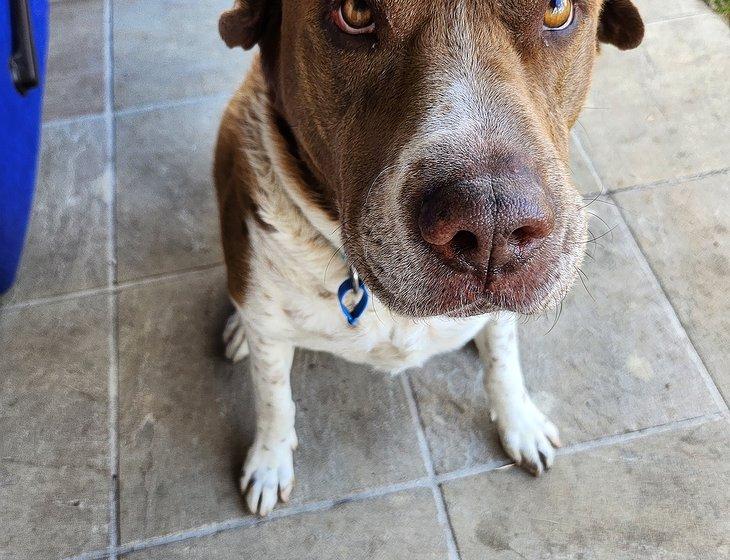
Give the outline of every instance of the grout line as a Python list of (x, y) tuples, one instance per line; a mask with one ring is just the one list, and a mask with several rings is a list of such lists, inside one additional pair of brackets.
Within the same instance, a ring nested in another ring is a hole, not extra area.
[[(727, 412), (730, 408), (723, 396), (680, 318), (667, 292), (658, 275), (652, 266), (647, 255), (639, 242), (636, 234), (629, 224), (625, 212), (614, 195), (618, 193), (609, 193), (609, 197), (616, 206), (620, 219), (630, 238), (639, 263), (653, 280), (655, 286), (662, 295), (662, 299), (674, 326), (680, 336), (685, 339), (690, 351), (689, 356), (695, 363), (713, 401), (719, 410)], [(605, 186), (597, 172), (594, 163), (585, 150), (580, 139), (575, 134), (575, 139), (578, 149), (585, 158), (590, 171), (599, 182), (603, 193)]]
[(611, 194), (619, 194), (627, 192), (634, 192), (638, 191), (651, 190), (656, 188), (671, 187), (686, 183), (696, 182), (705, 178), (723, 175), (730, 172), (730, 167), (724, 167), (689, 175), (655, 181), (648, 183), (641, 183), (625, 187), (608, 190), (607, 192)]
[(40, 298), (18, 302), (0, 308), (0, 311), (10, 311), (43, 305), (47, 305), (87, 297), (115, 293), (119, 293), (125, 290), (151, 285), (168, 281), (172, 281), (215, 269), (223, 267), (223, 263), (212, 263), (212, 264), (191, 268), (173, 272), (160, 274), (124, 282), (118, 282), (110, 287), (106, 286)]
[(117, 283), (117, 291), (137, 288), (145, 286), (152, 285), (169, 281), (173, 281), (200, 274), (217, 269), (223, 269), (224, 265), (221, 261), (177, 271), (150, 276), (128, 281)]
[[(250, 516), (228, 519), (161, 536), (129, 542), (112, 550), (100, 550), (66, 558), (65, 560), (94, 560), (107, 557), (111, 553), (124, 554), (212, 535), (233, 530), (248, 528), (303, 514), (326, 511), (343, 504), (364, 501), (420, 488), (428, 488), (486, 473), (514, 467), (516, 465), (508, 459), (489, 462), (439, 475), (430, 476), (354, 493), (338, 498), (309, 503), (298, 506), (275, 509), (266, 519)], [(584, 442), (577, 443), (558, 450), (558, 456), (566, 456), (638, 440), (656, 435), (682, 430), (730, 418), (726, 412), (716, 412), (711, 414), (670, 422), (662, 425), (649, 427), (621, 434), (607, 436)], [(416, 404), (414, 398), (409, 400), (409, 407)], [(409, 381), (403, 380), (404, 386)]]
[(442, 474), (436, 475), (436, 481), (441, 484), (475, 476), (510, 467), (515, 466), (515, 462), (508, 458), (504, 458), (483, 463), (448, 472)]
[[(189, 97), (162, 101), (120, 109), (110, 109), (114, 117), (123, 117), (161, 110), (177, 108), (211, 101), (227, 99), (233, 95), (233, 91), (225, 91), (201, 96)], [(50, 119), (42, 122), (42, 128), (51, 128), (79, 124), (85, 122), (101, 120), (106, 118), (107, 114), (106, 101), (104, 112), (98, 113), (91, 113), (69, 117), (65, 117)]]
[(673, 421), (663, 424), (640, 429), (620, 434), (611, 435), (588, 441), (573, 444), (563, 449), (557, 449), (557, 456), (568, 456), (584, 452), (602, 448), (631, 442), (652, 436), (679, 431), (684, 429), (697, 427), (706, 424), (722, 420), (727, 416), (722, 410), (714, 413), (705, 414), (694, 417)]
[(606, 186), (597, 171), (597, 170), (582, 141), (574, 129), (571, 133), (577, 151), (585, 163), (595, 183), (601, 187), (601, 191), (595, 191), (582, 195), (583, 199), (623, 193), (650, 190), (657, 188), (673, 187), (682, 184), (695, 182), (707, 178), (726, 174), (730, 173), (730, 167), (724, 167), (678, 177), (665, 179), (646, 183), (639, 183), (625, 187), (621, 187), (612, 189)]
[(103, 120), (105, 117), (105, 112), (100, 113), (94, 113), (62, 118), (52, 119), (42, 122), (42, 129), (59, 127)]
[(229, 99), (233, 95), (233, 91), (225, 91), (206, 95), (169, 100), (162, 101), (116, 110), (115, 115), (119, 117), (130, 116), (153, 111), (177, 108), (210, 101)]
[(112, 291), (106, 286), (102, 287), (89, 289), (57, 295), (33, 299), (19, 302), (0, 307), (0, 311), (9, 311), (20, 310), (43, 305), (48, 305), (86, 297), (106, 294)]
[(104, 80), (105, 94), (104, 119), (106, 127), (107, 163), (106, 177), (108, 190), (108, 225), (107, 254), (108, 259), (107, 278), (109, 318), (109, 327), (108, 350), (109, 355), (108, 392), (109, 463), (110, 475), (108, 505), (108, 557), (112, 560), (117, 560), (116, 549), (119, 545), (120, 539), (119, 512), (119, 462), (118, 429), (119, 408), (118, 397), (119, 375), (118, 369), (119, 361), (118, 336), (119, 318), (118, 299), (115, 287), (117, 283), (117, 252), (116, 209), (116, 145), (114, 103), (113, 32), (113, 0), (105, 0), (103, 8), (104, 12)]
[(434, 499), (437, 512), (437, 518), (444, 532), (445, 539), (449, 560), (461, 560), (453, 528), (450, 519), (441, 487), (436, 478), (432, 455), (430, 451), (409, 377), (405, 373), (400, 376), (414, 428), (416, 432), (419, 447), (425, 468), (427, 473)]
[[(576, 443), (557, 450), (557, 456), (562, 457), (602, 448), (626, 443), (660, 434), (677, 431), (687, 428), (699, 426), (708, 423), (722, 420), (728, 416), (724, 411), (712, 413), (666, 423), (619, 434), (606, 436), (583, 442)], [(492, 472), (511, 468), (517, 466), (515, 462), (506, 458), (453, 471), (436, 476), (437, 483), (441, 484)]]
[(88, 552), (65, 558), (64, 560), (93, 560), (110, 559), (111, 550), (107, 549), (99, 550)]
[(706, 6), (706, 9), (700, 12), (694, 13), (684, 14), (653, 20), (648, 21), (644, 24), (647, 26), (653, 26), (659, 24), (674, 22), (681, 20), (696, 18), (711, 15), (717, 15), (713, 10)]
[[(422, 478), (401, 483), (397, 483), (347, 495), (339, 498), (318, 501), (291, 507), (276, 509), (265, 518), (250, 516), (233, 518), (161, 536), (130, 542), (116, 548), (113, 553), (120, 554), (127, 554), (151, 548), (214, 535), (223, 532), (254, 527), (270, 523), (279, 520), (310, 513), (316, 513), (329, 510), (344, 504), (365, 501), (420, 488), (429, 488), (431, 484), (430, 478)], [(77, 557), (73, 557), (65, 560), (87, 560), (84, 555)], [(91, 558), (97, 558), (101, 551), (89, 554), (97, 554)]]

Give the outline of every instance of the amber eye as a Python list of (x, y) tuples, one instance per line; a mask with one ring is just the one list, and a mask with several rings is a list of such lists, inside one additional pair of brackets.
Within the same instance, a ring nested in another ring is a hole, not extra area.
[(549, 4), (544, 16), (543, 25), (545, 29), (552, 30), (561, 30), (567, 28), (572, 23), (574, 15), (573, 3), (572, 0), (550, 0)]
[(339, 9), (335, 11), (334, 16), (335, 22), (342, 31), (351, 34), (360, 34), (371, 33), (375, 30), (374, 12), (369, 3), (364, 0), (343, 0)]

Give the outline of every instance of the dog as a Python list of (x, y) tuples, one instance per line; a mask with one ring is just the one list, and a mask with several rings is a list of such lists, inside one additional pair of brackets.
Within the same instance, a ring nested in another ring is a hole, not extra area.
[(289, 499), (294, 482), (293, 453), (298, 444), (294, 423), (295, 410), (289, 378), (295, 346), (330, 353), (392, 373), (421, 365), (432, 356), (460, 348), (473, 339), (486, 369), (485, 382), (491, 413), (507, 455), (537, 476), (551, 466), (560, 443), (558, 430), (537, 408), (525, 390), (518, 352), (516, 317), (544, 312), (558, 304), (574, 283), (588, 236), (583, 200), (573, 184), (568, 163), (569, 133), (587, 96), (593, 66), (601, 41), (627, 50), (640, 44), (645, 28), (637, 8), (628, 0), (240, 0), (220, 18), (219, 32), (229, 47), (260, 48), (248, 75), (228, 105), (219, 130), (214, 169), (229, 293), (235, 309), (223, 332), (227, 358), (238, 361), (249, 355), (255, 398), (256, 432), (239, 480), (249, 510), (262, 516)]

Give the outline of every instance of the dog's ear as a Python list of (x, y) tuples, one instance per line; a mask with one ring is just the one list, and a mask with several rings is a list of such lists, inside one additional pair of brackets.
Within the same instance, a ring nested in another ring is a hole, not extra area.
[(598, 39), (603, 42), (610, 43), (623, 50), (635, 48), (641, 43), (644, 35), (644, 24), (638, 10), (630, 0), (605, 0), (603, 4), (598, 27)]
[(219, 21), (219, 32), (224, 41), (229, 48), (240, 47), (250, 49), (258, 43), (262, 36), (266, 27), (268, 14), (271, 0), (235, 0), (234, 7), (221, 15)]

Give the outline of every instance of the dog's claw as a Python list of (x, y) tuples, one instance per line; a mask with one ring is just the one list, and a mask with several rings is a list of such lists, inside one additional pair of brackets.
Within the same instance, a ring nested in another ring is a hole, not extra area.
[(288, 503), (289, 500), (293, 489), (293, 484), (294, 480), (292, 478), (292, 481), (285, 487), (280, 489), (280, 500), (284, 503)]

